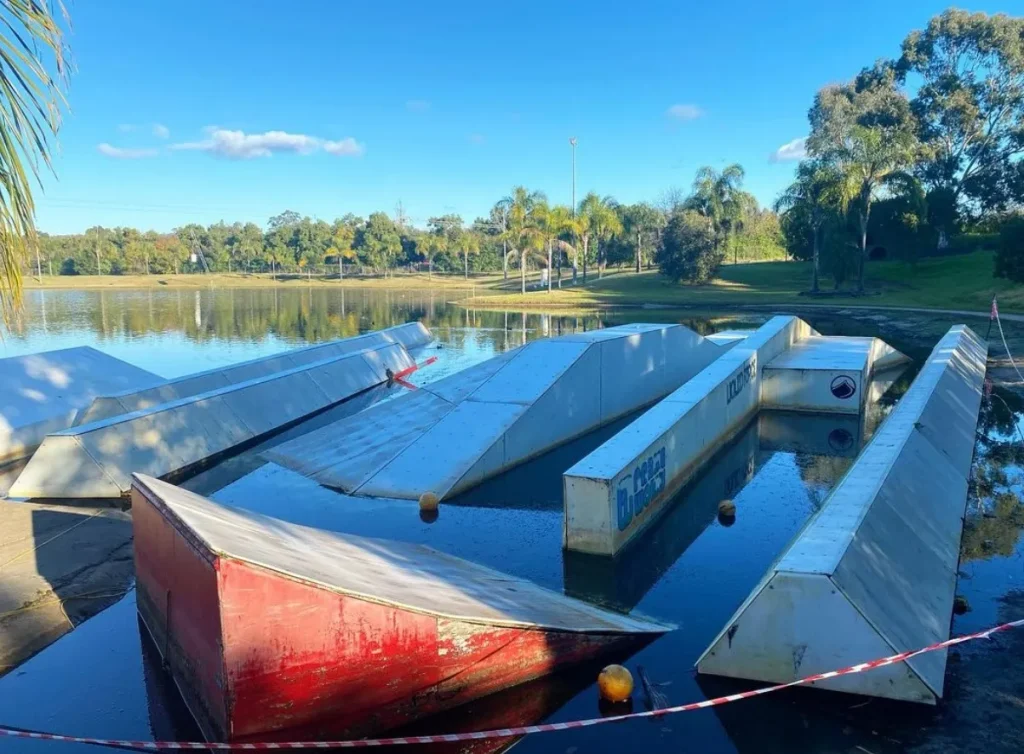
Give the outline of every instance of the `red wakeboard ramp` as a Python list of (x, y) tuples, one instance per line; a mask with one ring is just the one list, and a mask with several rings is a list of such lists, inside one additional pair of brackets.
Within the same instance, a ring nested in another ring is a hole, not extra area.
[(636, 649), (672, 628), (649, 620), (612, 613), (518, 579), (420, 545), (327, 532), (224, 506), (154, 478), (135, 474), (132, 495), (139, 612), (204, 734), (209, 740), (367, 735), (399, 726), (606, 653)]

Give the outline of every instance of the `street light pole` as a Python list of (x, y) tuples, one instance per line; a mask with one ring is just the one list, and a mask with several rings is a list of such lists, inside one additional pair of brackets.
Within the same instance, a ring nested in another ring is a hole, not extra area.
[[(577, 144), (577, 137), (570, 137), (569, 142), (571, 146), (572, 158), (572, 202), (571, 207), (573, 220), (575, 220), (576, 212), (575, 190), (576, 186), (575, 152)], [(574, 286), (577, 281), (577, 271), (576, 260), (577, 254), (574, 254), (573, 265), (573, 276), (572, 281)], [(574, 231), (574, 247), (578, 247), (578, 239)]]

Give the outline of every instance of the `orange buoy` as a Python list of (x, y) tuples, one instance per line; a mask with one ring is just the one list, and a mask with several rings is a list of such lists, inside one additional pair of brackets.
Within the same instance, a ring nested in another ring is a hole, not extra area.
[(719, 515), (727, 517), (734, 517), (736, 514), (736, 506), (732, 499), (724, 499), (719, 502), (718, 511)]
[(598, 677), (598, 686), (601, 697), (611, 702), (617, 703), (625, 701), (630, 698), (634, 685), (632, 675), (628, 669), (620, 665), (614, 664), (604, 667)]
[(438, 509), (439, 501), (437, 495), (431, 492), (424, 492), (419, 498), (419, 506), (421, 511), (435, 511)]

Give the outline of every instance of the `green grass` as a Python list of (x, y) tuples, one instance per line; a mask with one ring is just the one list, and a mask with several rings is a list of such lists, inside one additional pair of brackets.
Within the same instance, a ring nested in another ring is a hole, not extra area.
[[(920, 307), (988, 311), (993, 294), (999, 297), (1001, 309), (1008, 311), (1024, 311), (1024, 286), (992, 277), (993, 253), (976, 252), (964, 255), (927, 259), (915, 265), (902, 262), (870, 262), (867, 269), (867, 295), (857, 296), (849, 291), (822, 298), (800, 295), (810, 286), (810, 264), (803, 262), (767, 262), (723, 266), (715, 280), (706, 285), (675, 284), (653, 272), (637, 274), (622, 272), (607, 276), (603, 281), (590, 280), (587, 286), (564, 287), (549, 294), (545, 291), (479, 296), (462, 301), (475, 307), (565, 308), (584, 309), (598, 307), (646, 304), (686, 307), (795, 303), (805, 304)], [(833, 281), (826, 277), (821, 282), (822, 291), (829, 292), (833, 289)]]

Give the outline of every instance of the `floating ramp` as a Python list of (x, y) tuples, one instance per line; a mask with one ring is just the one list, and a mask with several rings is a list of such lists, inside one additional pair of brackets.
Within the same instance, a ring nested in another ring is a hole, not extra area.
[[(567, 549), (604, 555), (613, 555), (655, 519), (673, 493), (683, 485), (707, 458), (728, 442), (763, 404), (773, 408), (815, 411), (858, 411), (866, 382), (877, 365), (893, 366), (907, 358), (874, 338), (823, 338), (805, 322), (793, 316), (777, 316), (736, 342), (730, 351), (659, 402), (614, 437), (569, 469), (564, 476), (565, 522), (564, 544)], [(828, 351), (838, 353), (839, 370), (829, 369)], [(841, 398), (832, 387), (837, 375), (843, 376)], [(765, 390), (770, 379), (774, 387)]]
[(413, 322), (353, 337), (285, 351), (256, 359), (189, 375), (142, 389), (134, 388), (96, 398), (78, 417), (74, 424), (80, 425), (186, 398), (331, 358), (382, 345), (397, 343), (408, 349), (420, 347), (432, 340), (431, 332), (420, 322)]
[(134, 541), (139, 613), (208, 741), (282, 737), (286, 740), (315, 740), (333, 730), (336, 737), (365, 736), (436, 713), (587, 660), (637, 649), (672, 628), (643, 618), (618, 615), (519, 579), (420, 545), (323, 531), (226, 506), (141, 474), (132, 487)]
[[(938, 343), (910, 388), (824, 504), (790, 544), (698, 661), (699, 672), (777, 683), (923, 647), (949, 638), (967, 492), (986, 365), (987, 345), (962, 324), (951, 329)], [(827, 689), (933, 704), (942, 696), (947, 652), (943, 649), (866, 673), (838, 677), (815, 684)]]
[(728, 351), (680, 325), (634, 324), (531, 342), (409, 394), (279, 446), (264, 455), (329, 487), (360, 496), (414, 499), (429, 490), (443, 500), (520, 463), (659, 399)]
[(162, 404), (75, 427), (48, 435), (8, 492), (9, 497), (53, 499), (118, 497), (129, 490), (133, 471), (161, 477), (181, 474), (198, 464), (302, 420), (387, 380), (386, 370), (397, 372), (415, 364), (402, 343), (387, 343)]
[(90, 347), (76, 347), (28, 355), (0, 359), (0, 464), (29, 456), (48, 434), (71, 426), (79, 412), (101, 395), (111, 392), (144, 388), (163, 382), (163, 378)]

